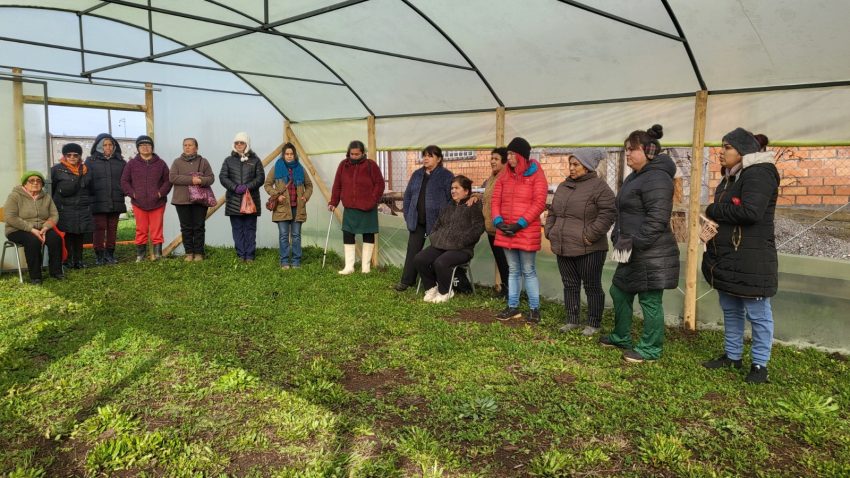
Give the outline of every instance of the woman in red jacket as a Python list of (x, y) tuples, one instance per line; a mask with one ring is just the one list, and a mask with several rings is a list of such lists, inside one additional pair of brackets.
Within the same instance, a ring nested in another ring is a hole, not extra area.
[(355, 234), (363, 234), (361, 266), (361, 272), (370, 273), (371, 257), (374, 249), (375, 235), (378, 231), (378, 223), (377, 206), (384, 191), (385, 185), (384, 179), (377, 164), (366, 157), (366, 150), (363, 142), (355, 140), (349, 144), (346, 157), (338, 166), (332, 189), (332, 196), (328, 206), (328, 211), (334, 211), (341, 200), (344, 207), (342, 228), (343, 232), (345, 265), (339, 273), (346, 275), (354, 272), (355, 254)]
[(503, 248), (509, 265), (507, 307), (497, 316), (501, 321), (522, 317), (519, 308), (520, 279), (524, 279), (529, 302), (530, 310), (526, 320), (532, 323), (540, 322), (539, 284), (535, 266), (536, 252), (541, 249), (541, 225), (540, 216), (545, 207), (548, 190), (548, 184), (542, 168), (538, 161), (530, 159), (531, 146), (525, 139), (518, 137), (512, 140), (508, 146), (507, 168), (497, 179), (494, 188), (491, 209), (493, 223), (497, 230), (496, 234), (495, 245)]

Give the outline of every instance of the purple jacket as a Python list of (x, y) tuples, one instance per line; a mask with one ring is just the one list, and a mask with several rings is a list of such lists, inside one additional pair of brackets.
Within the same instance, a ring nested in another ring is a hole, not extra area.
[(169, 169), (166, 163), (154, 153), (151, 161), (144, 161), (139, 154), (129, 161), (123, 171), (121, 179), (121, 187), (125, 194), (130, 197), (133, 205), (143, 210), (148, 211), (160, 208), (166, 204), (168, 194), (172, 186), (169, 180)]

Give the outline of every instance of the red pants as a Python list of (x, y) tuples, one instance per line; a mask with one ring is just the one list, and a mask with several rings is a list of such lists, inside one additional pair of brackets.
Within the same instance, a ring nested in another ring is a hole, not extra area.
[(163, 221), (165, 206), (153, 210), (147, 211), (141, 209), (134, 205), (133, 210), (136, 222), (135, 242), (136, 246), (147, 245), (149, 237), (153, 244), (161, 244), (164, 242), (163, 237)]

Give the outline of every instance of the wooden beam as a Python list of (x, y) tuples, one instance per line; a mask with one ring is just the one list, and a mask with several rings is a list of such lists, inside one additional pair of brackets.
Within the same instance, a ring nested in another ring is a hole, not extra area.
[[(171, 254), (175, 248), (179, 246), (183, 241), (182, 234), (178, 234), (163, 250), (163, 255), (166, 256)], [(268, 164), (280, 155), (283, 145), (281, 144), (262, 160), (263, 167), (266, 168)], [(226, 194), (217, 199), (217, 203), (215, 206), (208, 208), (206, 218), (208, 219), (224, 205), (226, 200)], [(258, 204), (257, 207), (263, 207), (263, 204)]]
[(496, 147), (503, 147), (505, 144), (505, 107), (497, 107), (496, 112)]
[(692, 331), (696, 329), (696, 291), (698, 264), (700, 260), (699, 241), (699, 216), (701, 208), (700, 199), (702, 186), (703, 156), (708, 93), (705, 89), (696, 93), (693, 138), (693, 149), (691, 165), (689, 206), (688, 211), (688, 235), (685, 282), (684, 315), (684, 325), (686, 329)]
[(13, 113), (14, 141), (16, 150), (15, 152), (18, 165), (18, 178), (26, 169), (26, 144), (24, 112), (24, 106), (23, 83), (20, 78), (22, 75), (22, 69), (18, 68), (12, 68), (12, 74), (16, 77), (12, 84), (13, 102)]
[[(47, 100), (48, 105), (103, 109), (142, 112), (146, 109), (145, 105), (111, 102), (105, 102), (63, 98), (48, 97)], [(44, 104), (44, 97), (39, 95), (24, 95), (24, 104)]]
[(145, 110), (146, 134), (152, 138), (154, 138), (154, 109), (153, 86), (151, 83), (145, 83)]
[(291, 143), (292, 141), (290, 132), (291, 134), (290, 124), (288, 120), (284, 120), (283, 126), (284, 128), (284, 143)]
[[(367, 119), (367, 146), (368, 152), (367, 157), (370, 155), (377, 162), (377, 149), (376, 134), (375, 115), (369, 115)], [(379, 248), (379, 238), (377, 233), (376, 236), (371, 261), (373, 266), (378, 266)]]

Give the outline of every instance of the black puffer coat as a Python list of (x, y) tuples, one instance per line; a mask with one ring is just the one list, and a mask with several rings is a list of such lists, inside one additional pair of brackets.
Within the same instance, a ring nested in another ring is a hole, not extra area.
[(714, 203), (708, 206), (705, 215), (719, 224), (717, 235), (707, 244), (701, 268), (706, 281), (717, 290), (744, 297), (771, 297), (776, 294), (778, 286), (778, 261), (774, 233), (774, 217), (780, 178), (771, 151), (743, 156), (743, 169), (736, 177), (724, 178), (716, 189)]
[(659, 154), (639, 171), (631, 173), (624, 181), (616, 200), (618, 212), (612, 235), (615, 246), (620, 238), (629, 236), (632, 240), (632, 250), (629, 262), (619, 264), (613, 278), (613, 284), (625, 292), (634, 293), (652, 290), (669, 289), (677, 287), (679, 276), (679, 249), (670, 225), (673, 202), (673, 179), (677, 167), (667, 154)]
[[(72, 173), (64, 164), (60, 163), (51, 168), (52, 197), (59, 213), (59, 221), (57, 227), (63, 232), (75, 234), (80, 234), (93, 231), (93, 223), (90, 205), (89, 186), (91, 178), (91, 172), (87, 170), (86, 174), (77, 175)], [(79, 166), (82, 174), (83, 165)]]
[(260, 216), (264, 205), (260, 200), (259, 189), (263, 186), (265, 179), (265, 174), (261, 159), (254, 152), (248, 150), (248, 161), (242, 162), (238, 153), (234, 152), (224, 160), (219, 176), (219, 180), (226, 190), (225, 216), (244, 215), (240, 212), (242, 199), (242, 195), (236, 194), (235, 189), (242, 184), (247, 186), (258, 212), (253, 215)]
[[(91, 155), (87, 158), (85, 163), (88, 167), (91, 176), (90, 189), (92, 213), (126, 213), (126, 206), (120, 181), (126, 162), (122, 157), (120, 146), (116, 140), (109, 134), (104, 133), (97, 136), (91, 150)], [(113, 154), (110, 158), (106, 158), (98, 149), (102, 141), (107, 138), (111, 139), (115, 147)]]
[(474, 254), (474, 248), (484, 231), (484, 221), (481, 200), (471, 206), (467, 205), (468, 198), (458, 203), (453, 200), (443, 207), (430, 235), (430, 244), (436, 248), (446, 250), (460, 250), (469, 254), (471, 258)]

